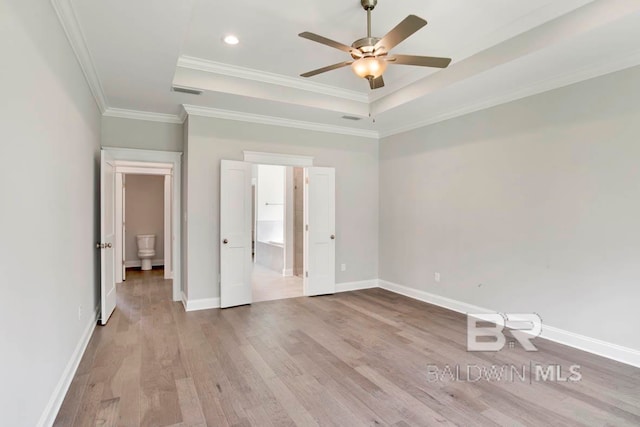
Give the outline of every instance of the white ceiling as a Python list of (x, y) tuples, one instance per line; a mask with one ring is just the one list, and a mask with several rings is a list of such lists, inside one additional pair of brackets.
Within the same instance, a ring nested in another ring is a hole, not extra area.
[[(366, 81), (357, 78), (347, 67), (308, 79), (298, 77), (300, 73), (348, 59), (347, 54), (296, 36), (303, 31), (310, 31), (349, 44), (366, 34), (366, 15), (357, 0), (325, 0), (316, 2), (289, 0), (267, 2), (196, 0), (53, 0), (63, 24), (97, 97), (101, 97), (105, 114), (147, 118), (154, 120), (179, 121), (183, 103), (199, 107), (197, 112), (249, 120), (267, 116), (282, 123), (314, 123), (339, 132), (344, 131), (369, 136), (386, 135), (617, 70), (640, 64), (640, 0), (481, 0), (381, 0), (373, 13), (373, 34), (380, 37), (410, 13), (426, 18), (429, 24), (393, 50), (398, 53), (452, 57), (452, 65), (444, 70), (392, 65), (385, 74), (386, 88), (371, 92)], [(205, 90), (199, 97), (170, 91), (173, 84)], [(240, 44), (232, 47), (221, 42), (223, 35), (231, 33), (240, 37)], [(365, 117), (358, 122), (341, 119), (344, 114)], [(376, 122), (366, 117), (372, 112)]]

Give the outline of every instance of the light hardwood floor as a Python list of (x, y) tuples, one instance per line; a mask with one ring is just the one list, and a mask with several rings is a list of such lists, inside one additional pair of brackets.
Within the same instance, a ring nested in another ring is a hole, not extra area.
[(281, 274), (267, 268), (258, 264), (253, 264), (252, 281), (252, 287), (253, 301), (258, 302), (289, 298), (299, 297), (303, 295), (303, 278), (296, 276), (285, 277)]
[[(260, 303), (231, 309), (185, 313), (180, 303), (171, 303), (171, 284), (155, 272), (128, 276), (129, 280), (118, 288), (118, 306), (107, 326), (97, 327), (56, 420), (58, 426), (122, 425), (127, 426), (238, 426), (335, 425), (339, 426), (518, 425), (640, 425), (640, 370), (543, 340), (534, 340), (540, 351), (533, 353), (514, 348), (495, 353), (470, 353), (466, 351), (466, 320), (462, 315), (377, 289), (310, 298), (297, 298)], [(429, 382), (429, 366), (528, 364), (581, 364), (582, 381), (573, 383), (485, 381), (469, 382)]]

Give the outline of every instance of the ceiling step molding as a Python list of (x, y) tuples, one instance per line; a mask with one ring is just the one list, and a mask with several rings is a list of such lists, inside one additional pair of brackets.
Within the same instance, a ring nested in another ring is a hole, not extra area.
[(132, 110), (108, 107), (104, 112), (102, 116), (140, 120), (178, 124), (182, 124), (187, 116), (185, 111), (178, 115)]
[(76, 15), (70, 0), (51, 0), (52, 5), (57, 15), (63, 29), (80, 65), (100, 112), (104, 113), (107, 109), (108, 104), (98, 74)]
[(426, 118), (422, 120), (399, 127), (380, 131), (380, 138), (386, 137), (420, 128), (468, 114), (539, 94), (626, 69), (640, 65), (640, 50), (630, 55), (615, 59), (600, 62), (593, 66), (582, 68), (574, 71), (536, 82), (527, 87), (467, 105), (451, 111)]
[(189, 56), (180, 56), (177, 65), (178, 67), (201, 71), (248, 80), (276, 85), (311, 92), (327, 95), (358, 102), (369, 104), (369, 95), (355, 91), (338, 88), (334, 86), (326, 85), (311, 81), (253, 69), (231, 65)]
[(357, 129), (349, 127), (337, 126), (319, 123), (302, 121), (270, 116), (253, 114), (234, 111), (188, 105), (183, 105), (185, 111), (190, 115), (247, 122), (269, 125), (301, 129), (354, 136), (369, 138), (377, 140), (379, 137), (379, 132), (372, 130)]

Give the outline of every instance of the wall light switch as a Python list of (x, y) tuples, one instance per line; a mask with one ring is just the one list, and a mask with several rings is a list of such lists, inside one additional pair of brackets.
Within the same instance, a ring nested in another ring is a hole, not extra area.
[(341, 264), (341, 271), (346, 271), (347, 269), (347, 265), (345, 264)]
[(434, 278), (435, 282), (439, 283), (441, 279), (441, 276), (439, 272), (435, 272), (434, 274)]

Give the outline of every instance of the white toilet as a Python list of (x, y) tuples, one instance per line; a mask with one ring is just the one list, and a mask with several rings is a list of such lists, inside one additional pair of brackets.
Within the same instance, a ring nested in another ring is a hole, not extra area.
[(141, 261), (141, 270), (145, 271), (152, 269), (152, 258), (156, 255), (155, 248), (155, 243), (156, 235), (137, 235), (136, 238), (137, 239), (138, 255)]

